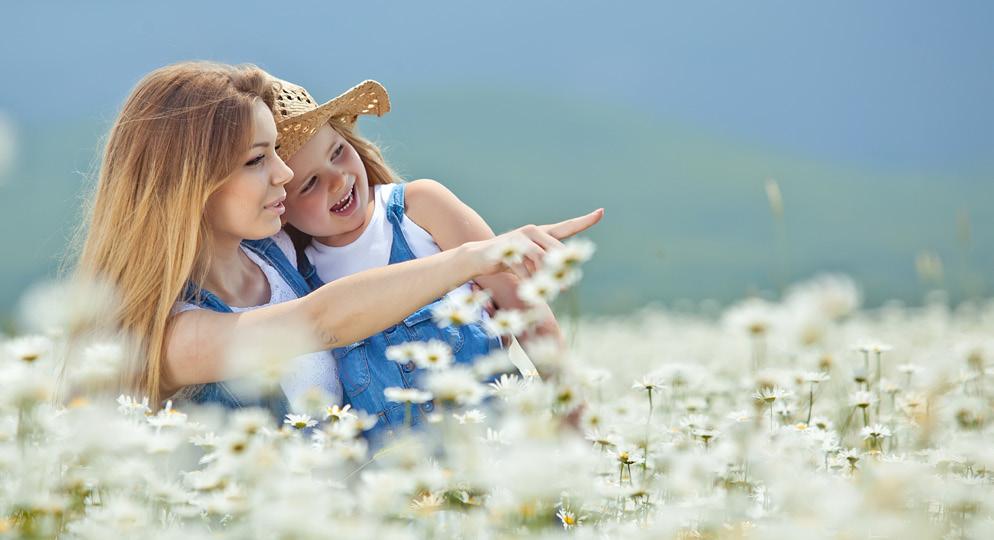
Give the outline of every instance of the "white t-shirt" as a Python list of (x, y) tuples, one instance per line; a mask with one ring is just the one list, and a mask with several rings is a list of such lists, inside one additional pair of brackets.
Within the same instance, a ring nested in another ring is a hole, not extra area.
[[(318, 387), (332, 398), (332, 403), (338, 404), (342, 402), (343, 391), (338, 377), (336, 363), (330, 349), (300, 356), (293, 359), (290, 369), (284, 374), (280, 384), (292, 406), (299, 397), (313, 387)], [(250, 250), (242, 246), (243, 251), (256, 264), (260, 267), (269, 283), (271, 294), (269, 301), (258, 306), (244, 307), (229, 306), (233, 312), (243, 312), (296, 299), (298, 297), (292, 288), (283, 278), (277, 270)], [(194, 304), (183, 302), (177, 304), (173, 310), (173, 314), (195, 309), (205, 309)], [(292, 254), (292, 244), (287, 236), (283, 233), (284, 239), (275, 239), (282, 250), (286, 251), (287, 243)], [(288, 254), (288, 258), (295, 263), (295, 258)]]
[[(315, 241), (305, 248), (305, 254), (314, 266), (320, 279), (325, 283), (369, 269), (388, 265), (393, 239), (393, 228), (386, 216), (386, 207), (392, 193), (397, 184), (382, 184), (374, 186), (374, 208), (372, 216), (366, 228), (356, 240), (346, 246), (334, 247), (325, 245)], [(441, 250), (429, 233), (404, 214), (401, 226), (405, 237), (415, 257), (420, 258), (439, 253)], [(272, 239), (296, 266), (296, 257), (291, 240), (285, 232), (281, 231)], [(470, 293), (470, 285), (467, 283), (457, 289)]]

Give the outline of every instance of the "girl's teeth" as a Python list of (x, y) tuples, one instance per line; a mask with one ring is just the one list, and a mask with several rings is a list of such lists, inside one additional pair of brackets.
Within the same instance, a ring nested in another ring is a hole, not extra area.
[(354, 185), (348, 195), (333, 206), (332, 209), (333, 212), (340, 212), (344, 210), (349, 207), (352, 203), (354, 198)]

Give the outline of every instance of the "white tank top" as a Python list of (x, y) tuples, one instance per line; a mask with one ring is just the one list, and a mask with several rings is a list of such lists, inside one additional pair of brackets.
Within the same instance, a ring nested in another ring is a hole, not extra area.
[[(388, 265), (392, 244), (392, 226), (386, 215), (386, 208), (392, 192), (396, 184), (383, 184), (373, 186), (374, 192), (373, 202), (374, 206), (373, 214), (366, 228), (356, 240), (345, 246), (338, 247), (328, 246), (313, 240), (305, 249), (305, 254), (314, 266), (319, 278), (325, 283), (369, 269)], [(415, 257), (420, 258), (435, 254), (441, 251), (431, 235), (408, 217), (405, 212), (402, 222), (402, 231)], [(288, 258), (296, 264), (296, 259), (289, 237), (281, 230), (274, 239), (279, 247), (284, 250)], [(457, 289), (470, 293), (470, 285), (467, 283)]]
[[(294, 358), (290, 367), (281, 380), (280, 384), (292, 407), (297, 399), (313, 387), (319, 388), (328, 394), (333, 404), (341, 404), (343, 393), (337, 371), (336, 362), (330, 350), (324, 350)], [(263, 272), (270, 285), (271, 296), (268, 302), (257, 306), (245, 307), (228, 306), (232, 311), (238, 313), (288, 301), (298, 298), (291, 286), (285, 281), (278, 271), (250, 250), (242, 246), (243, 251)], [(194, 309), (205, 309), (194, 304), (182, 302), (177, 304), (173, 309), (174, 314)], [(284, 238), (273, 238), (285, 253), (288, 248), (292, 254), (292, 242), (284, 233)], [(295, 257), (288, 255), (289, 259), (295, 263)]]

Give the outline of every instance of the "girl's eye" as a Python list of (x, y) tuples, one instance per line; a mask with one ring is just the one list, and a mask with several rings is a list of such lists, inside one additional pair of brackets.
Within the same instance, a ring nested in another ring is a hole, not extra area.
[(308, 192), (315, 184), (317, 180), (317, 176), (312, 176), (303, 186), (300, 191), (301, 194)]
[(257, 165), (261, 163), (265, 157), (264, 153), (252, 159), (245, 164), (247, 166), (251, 167)]
[(336, 159), (342, 153), (344, 149), (344, 145), (340, 144), (336, 149), (332, 155), (332, 160)]

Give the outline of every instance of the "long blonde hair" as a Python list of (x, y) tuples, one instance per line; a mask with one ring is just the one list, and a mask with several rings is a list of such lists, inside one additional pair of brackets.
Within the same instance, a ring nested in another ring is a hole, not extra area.
[(123, 388), (145, 394), (155, 406), (161, 401), (165, 336), (171, 311), (189, 281), (200, 288), (210, 265), (210, 231), (204, 216), (207, 200), (236, 168), (251, 142), (253, 102), (260, 98), (270, 108), (274, 99), (268, 74), (253, 65), (235, 66), (203, 62), (185, 62), (157, 69), (140, 81), (127, 99), (110, 132), (90, 206), (88, 224), (78, 266), (80, 277), (111, 284), (116, 290), (119, 302), (109, 326), (128, 337), (133, 347), (121, 381)]

